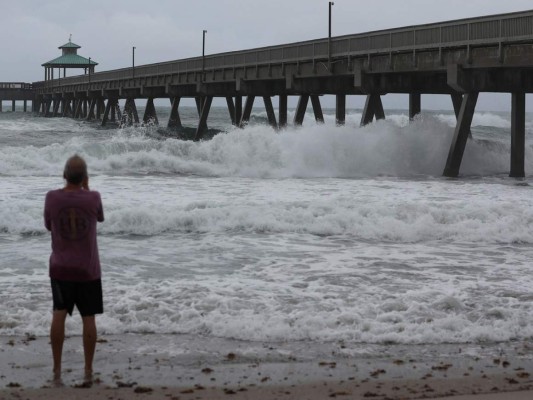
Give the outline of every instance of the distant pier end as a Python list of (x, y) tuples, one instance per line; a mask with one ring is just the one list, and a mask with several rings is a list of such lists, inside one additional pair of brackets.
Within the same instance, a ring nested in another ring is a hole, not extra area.
[(37, 109), (33, 109), (34, 101), (36, 94), (31, 83), (13, 82), (0, 82), (0, 112), (4, 111), (2, 102), (7, 101), (11, 102), (11, 111), (15, 113), (16, 107), (16, 101), (23, 101), (23, 110), (24, 112), (28, 111), (28, 101), (32, 101), (32, 111), (37, 111)]
[[(147, 99), (143, 121), (158, 121), (153, 101), (157, 98), (170, 98), (171, 113), (167, 126), (180, 127), (179, 103), (181, 98), (195, 98), (199, 117), (195, 140), (201, 140), (207, 129), (207, 123), (213, 97), (226, 98), (230, 119), (236, 126), (243, 126), (248, 122), (256, 97), (262, 97), (269, 122), (275, 129), (287, 126), (287, 96), (299, 96), (294, 125), (301, 125), (310, 101), (317, 122), (324, 122), (319, 95), (336, 95), (336, 124), (345, 124), (346, 95), (363, 95), (367, 98), (361, 121), (362, 126), (385, 117), (381, 96), (391, 93), (409, 93), (409, 115), (412, 120), (422, 109), (421, 94), (449, 95), (458, 119), (444, 172), (445, 176), (454, 177), (458, 176), (479, 93), (496, 92), (512, 94), (512, 115), (510, 176), (524, 177), (525, 131), (525, 93), (533, 93), (533, 10), (521, 12), (451, 21), (331, 38), (212, 55), (95, 73), (89, 67), (89, 73), (83, 76), (56, 78), (46, 73), (46, 81), (35, 83), (37, 109), (45, 116), (71, 116), (76, 118), (97, 119), (103, 124), (113, 121), (131, 123), (139, 121), (135, 100)], [(275, 114), (272, 104), (272, 96), (279, 96), (279, 114)], [(123, 111), (119, 106), (119, 99), (127, 100)]]

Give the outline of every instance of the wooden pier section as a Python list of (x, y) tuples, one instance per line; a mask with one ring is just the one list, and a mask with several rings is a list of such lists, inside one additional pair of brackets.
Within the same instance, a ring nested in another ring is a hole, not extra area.
[(13, 82), (0, 82), (0, 112), (4, 112), (3, 105), (3, 101), (7, 101), (11, 102), (11, 112), (16, 112), (16, 101), (23, 101), (23, 111), (26, 112), (28, 111), (28, 101), (34, 102), (35, 96), (35, 91), (34, 91), (31, 83)]
[[(409, 93), (409, 116), (412, 120), (422, 109), (421, 94), (439, 94), (449, 96), (457, 117), (457, 123), (444, 172), (445, 176), (454, 177), (458, 176), (479, 92), (512, 93), (512, 112), (510, 177), (524, 177), (526, 93), (533, 93), (533, 10), (521, 12), (459, 20), (315, 40), (132, 67), (80, 76), (33, 83), (35, 94), (34, 110), (46, 116), (66, 116), (90, 120), (97, 119), (104, 125), (110, 122), (135, 123), (140, 121), (135, 100), (146, 99), (146, 105), (142, 121), (158, 121), (153, 99), (166, 98), (170, 99), (171, 111), (167, 126), (171, 128), (181, 127), (179, 107), (181, 98), (195, 98), (199, 118), (195, 138), (200, 141), (206, 133), (212, 101), (216, 97), (225, 98), (230, 120), (237, 126), (243, 127), (249, 120), (256, 99), (261, 98), (265, 106), (270, 125), (279, 130), (287, 125), (287, 96), (299, 96), (293, 124), (301, 126), (310, 100), (316, 121), (323, 122), (320, 95), (336, 95), (336, 120), (338, 125), (345, 124), (346, 96), (353, 95), (367, 96), (361, 121), (362, 125), (386, 118), (381, 96), (391, 93)], [(279, 96), (278, 116), (274, 110), (271, 99)], [(119, 107), (119, 99), (126, 99), (124, 110)]]

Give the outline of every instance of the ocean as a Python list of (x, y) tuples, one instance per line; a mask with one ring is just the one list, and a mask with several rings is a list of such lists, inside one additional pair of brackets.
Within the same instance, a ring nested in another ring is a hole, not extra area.
[[(302, 127), (276, 132), (267, 125), (266, 112), (256, 111), (246, 129), (232, 128), (226, 108), (214, 108), (208, 122), (214, 139), (197, 143), (176, 139), (175, 134), (153, 125), (120, 129), (72, 119), (36, 117), (30, 114), (0, 112), (0, 335), (48, 335), (52, 307), (48, 273), (50, 237), (43, 224), (43, 204), (46, 191), (63, 186), (62, 169), (67, 158), (77, 152), (88, 161), (91, 188), (101, 192), (106, 220), (98, 228), (106, 312), (97, 319), (100, 334), (184, 334), (207, 338), (270, 342), (381, 344), (497, 343), (533, 339), (533, 192), (530, 179), (533, 173), (533, 114), (527, 117), (526, 180), (509, 179), (510, 113), (477, 112), (458, 180), (441, 177), (456, 121), (452, 111), (425, 112), (410, 124), (406, 111), (387, 111), (387, 120), (359, 128), (361, 110), (349, 110), (345, 127), (335, 127), (333, 110), (325, 110), (325, 124), (317, 125), (309, 112)], [(182, 108), (182, 123), (193, 128), (197, 120), (195, 108)], [(68, 334), (81, 334), (81, 320), (77, 314), (67, 322)], [(169, 107), (157, 107), (158, 117), (163, 126), (169, 114)]]

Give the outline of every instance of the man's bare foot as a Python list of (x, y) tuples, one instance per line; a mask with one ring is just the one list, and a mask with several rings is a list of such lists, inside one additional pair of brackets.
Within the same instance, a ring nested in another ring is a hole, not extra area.
[(93, 370), (91, 369), (85, 369), (84, 380), (84, 382), (88, 383), (92, 383), (93, 379)]
[(53, 387), (60, 387), (64, 386), (61, 376), (61, 370), (54, 370), (53, 372), (53, 376), (51, 380)]

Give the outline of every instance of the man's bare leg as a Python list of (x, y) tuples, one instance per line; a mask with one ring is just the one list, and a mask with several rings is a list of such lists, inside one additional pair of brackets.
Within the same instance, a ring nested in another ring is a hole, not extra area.
[(93, 362), (96, 344), (97, 332), (95, 320), (95, 316), (88, 316), (86, 317), (82, 317), (83, 325), (83, 341), (85, 361), (85, 374), (86, 378), (91, 379), (92, 377), (93, 366)]
[(61, 373), (62, 353), (65, 334), (65, 321), (67, 314), (67, 310), (54, 310), (50, 332), (51, 345), (52, 349), (53, 359), (53, 372), (56, 379), (60, 379)]

